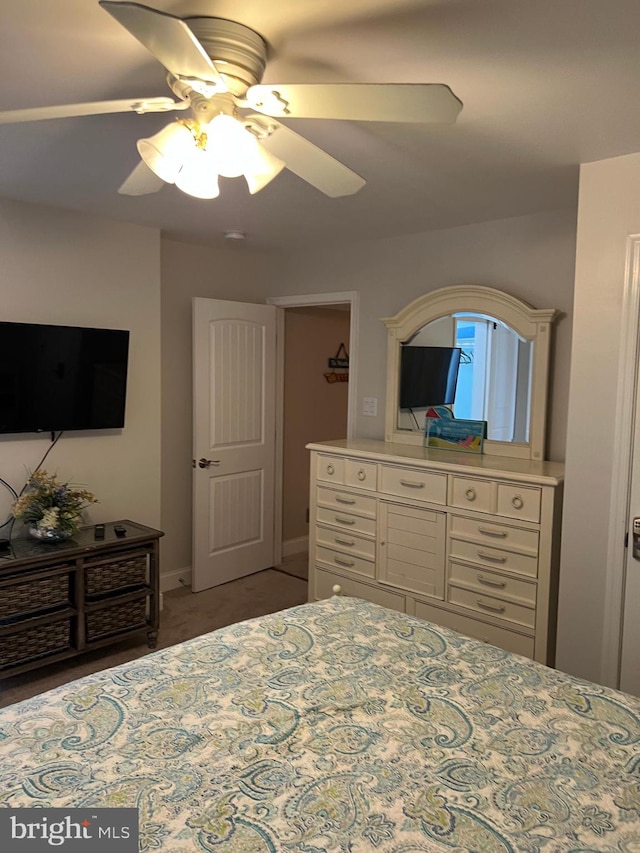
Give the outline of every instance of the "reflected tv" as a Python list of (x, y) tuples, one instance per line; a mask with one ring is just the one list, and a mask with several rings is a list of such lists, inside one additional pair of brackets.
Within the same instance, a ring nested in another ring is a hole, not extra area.
[(456, 347), (420, 346), (403, 345), (401, 349), (400, 394), (400, 409), (424, 408), (439, 405), (453, 405), (455, 397), (461, 349)]
[(109, 429), (118, 429), (124, 427), (130, 331), (122, 330), (53, 325), (0, 322), (0, 434)]

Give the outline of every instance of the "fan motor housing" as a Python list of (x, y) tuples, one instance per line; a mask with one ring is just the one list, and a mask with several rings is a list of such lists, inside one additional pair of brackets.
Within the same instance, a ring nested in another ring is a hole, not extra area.
[(225, 78), (229, 91), (236, 96), (243, 96), (249, 87), (260, 82), (265, 70), (267, 59), (267, 45), (264, 39), (253, 30), (239, 23), (225, 19), (208, 17), (190, 17), (183, 19), (201, 44), (221, 75)]

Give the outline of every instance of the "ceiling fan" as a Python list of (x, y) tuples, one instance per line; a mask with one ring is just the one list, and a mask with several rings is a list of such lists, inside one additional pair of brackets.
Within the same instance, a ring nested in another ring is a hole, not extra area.
[(215, 17), (190, 17), (183, 19), (137, 3), (115, 0), (99, 0), (99, 5), (145, 47), (168, 70), (167, 82), (176, 100), (170, 97), (132, 99), (24, 109), (0, 112), (0, 124), (131, 111), (141, 114), (151, 112), (190, 111), (187, 118), (177, 118), (151, 137), (138, 140), (137, 146), (142, 160), (118, 190), (130, 196), (156, 192), (167, 182), (199, 198), (215, 198), (219, 193), (218, 178), (244, 176), (251, 194), (263, 188), (285, 167), (329, 197), (353, 195), (367, 182), (360, 176), (279, 120), (303, 118), (416, 123), (453, 123), (463, 105), (446, 84), (261, 84), (267, 61), (267, 44), (259, 34), (241, 23)]

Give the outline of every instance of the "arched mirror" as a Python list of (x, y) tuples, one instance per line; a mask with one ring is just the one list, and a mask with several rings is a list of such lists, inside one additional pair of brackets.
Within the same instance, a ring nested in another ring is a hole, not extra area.
[[(387, 386), (385, 440), (407, 444), (423, 444), (425, 410), (428, 406), (446, 403), (452, 408), (455, 417), (487, 421), (487, 439), (484, 443), (484, 452), (488, 454), (543, 460), (545, 452), (550, 327), (557, 313), (554, 309), (537, 309), (506, 293), (486, 286), (453, 286), (439, 289), (415, 300), (393, 317), (383, 320), (388, 330)], [(458, 382), (446, 383), (431, 393), (439, 399), (412, 399), (401, 386), (402, 351), (404, 347), (421, 347), (430, 359), (437, 359), (438, 368), (428, 368), (453, 375)]]

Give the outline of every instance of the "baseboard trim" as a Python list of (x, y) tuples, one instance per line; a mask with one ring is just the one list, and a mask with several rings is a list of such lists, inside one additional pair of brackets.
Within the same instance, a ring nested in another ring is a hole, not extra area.
[(308, 536), (304, 536), (298, 538), (285, 541), (282, 544), (282, 554), (283, 558), (299, 553), (303, 552), (308, 550)]
[(164, 592), (184, 586), (191, 587), (191, 567), (186, 567), (186, 568), (175, 570), (171, 572), (160, 574), (160, 591)]
[[(160, 574), (160, 591), (165, 592), (185, 586), (191, 587), (191, 579), (192, 571), (190, 566), (170, 572)], [(308, 550), (308, 536), (293, 539), (282, 543), (282, 556), (287, 557)]]

